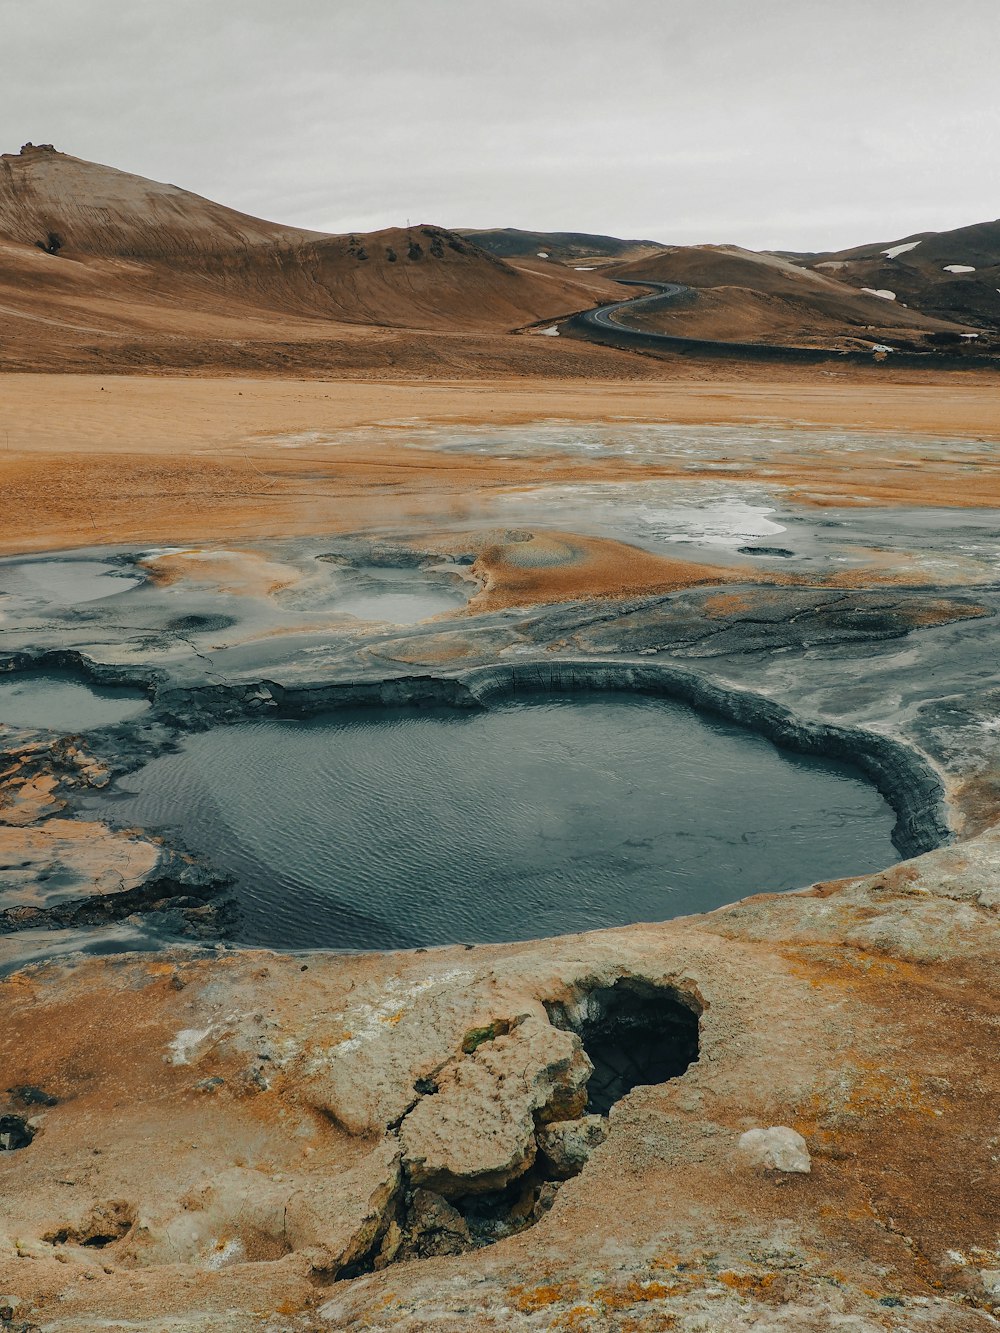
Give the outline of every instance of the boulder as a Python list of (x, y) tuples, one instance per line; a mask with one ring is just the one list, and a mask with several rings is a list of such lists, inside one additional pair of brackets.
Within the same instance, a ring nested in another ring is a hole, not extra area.
[(606, 1139), (608, 1131), (607, 1118), (597, 1115), (588, 1115), (579, 1119), (549, 1123), (540, 1127), (535, 1135), (538, 1148), (552, 1174), (559, 1179), (567, 1179), (579, 1173), (588, 1160), (592, 1150)]
[(400, 1134), (404, 1157), (412, 1183), (450, 1198), (502, 1189), (530, 1167), (536, 1155), (535, 1129), (538, 1124), (578, 1117), (586, 1102), (586, 1083), (593, 1069), (576, 1035), (553, 1027), (546, 1020), (530, 1016), (508, 1033), (478, 1045), (472, 1054), (458, 1059), (439, 1076), (437, 1095), (423, 1097), (401, 1125)]
[(786, 1126), (773, 1126), (767, 1129), (756, 1128), (743, 1133), (739, 1140), (739, 1149), (753, 1165), (766, 1169), (790, 1173), (810, 1173), (811, 1161), (805, 1139), (795, 1130)]
[(458, 1254), (471, 1247), (472, 1240), (468, 1225), (460, 1212), (441, 1195), (424, 1189), (416, 1189), (413, 1194), (406, 1218), (405, 1239), (395, 1257), (406, 1259)]
[(395, 1219), (401, 1199), (402, 1181), (399, 1148), (394, 1137), (388, 1136), (356, 1167), (332, 1178), (313, 1182), (296, 1192), (288, 1201), (284, 1219), (286, 1241), (293, 1250), (306, 1250), (315, 1269), (335, 1278), (344, 1270), (375, 1256)]

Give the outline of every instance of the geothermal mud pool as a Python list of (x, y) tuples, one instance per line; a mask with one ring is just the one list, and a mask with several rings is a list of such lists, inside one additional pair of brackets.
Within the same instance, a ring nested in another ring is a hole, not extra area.
[(585, 694), (479, 712), (376, 710), (297, 721), (246, 722), (203, 732), (117, 784), (117, 794), (88, 801), (87, 813), (125, 826), (179, 833), (185, 844), (236, 881), (241, 916), (234, 937), (241, 943), (291, 949), (311, 947), (378, 949), (531, 938), (704, 911), (752, 893), (869, 871), (894, 862), (891, 810), (875, 789), (847, 766), (783, 753), (759, 736), (669, 701)]
[(148, 702), (139, 692), (125, 688), (103, 687), (85, 684), (68, 672), (24, 673), (0, 680), (0, 726), (39, 729), (60, 733), (76, 733), (89, 731), (139, 717), (148, 709)]

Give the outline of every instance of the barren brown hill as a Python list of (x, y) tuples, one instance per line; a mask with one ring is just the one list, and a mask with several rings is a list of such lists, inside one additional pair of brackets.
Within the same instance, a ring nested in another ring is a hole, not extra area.
[(613, 262), (623, 262), (656, 254), (665, 247), (660, 243), (648, 240), (631, 240), (600, 234), (569, 232), (535, 232), (514, 228), (463, 229), (458, 233), (482, 248), (502, 258), (540, 258), (568, 264), (601, 266)]
[(895, 241), (874, 243), (843, 251), (811, 256), (809, 261), (815, 269), (852, 285), (885, 287), (896, 291), (899, 299), (930, 314), (967, 324), (977, 329), (1000, 331), (1000, 219), (942, 232), (917, 233)]
[[(616, 289), (595, 275), (556, 269), (543, 275), (516, 269), (445, 229), (428, 225), (343, 236), (307, 232), (252, 218), (188, 192), (54, 151), (28, 146), (18, 155), (0, 156), (0, 365), (10, 368), (163, 366), (250, 368), (362, 368), (377, 362), (386, 331), (490, 337), (608, 300)], [(424, 353), (397, 347), (387, 358), (412, 355), (415, 370)]]
[(732, 246), (671, 247), (655, 255), (614, 267), (614, 276), (634, 281), (675, 282), (692, 289), (690, 294), (635, 317), (636, 323), (656, 331), (706, 339), (869, 349), (873, 342), (920, 348), (943, 336), (959, 340), (973, 329), (908, 308), (890, 293), (865, 292), (822, 271), (818, 272), (775, 255), (748, 251)]

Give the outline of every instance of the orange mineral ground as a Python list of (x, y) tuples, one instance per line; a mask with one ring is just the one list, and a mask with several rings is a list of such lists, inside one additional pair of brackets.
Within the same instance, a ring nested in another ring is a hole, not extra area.
[[(1000, 504), (1000, 467), (991, 446), (1000, 435), (994, 375), (943, 373), (932, 381), (902, 374), (874, 386), (861, 375), (832, 381), (804, 374), (785, 380), (568, 385), (550, 381), (416, 383), (130, 376), (10, 375), (0, 378), (0, 486), (6, 503), (0, 551), (11, 553), (134, 541), (157, 543), (264, 538), (391, 528), (460, 527), (489, 514), (496, 499), (528, 488), (653, 480), (760, 482), (798, 504), (979, 507)], [(750, 467), (724, 455), (692, 461), (682, 455), (634, 463), (620, 456), (504, 458), (410, 446), (406, 439), (419, 428), (469, 424), (518, 425), (551, 421), (835, 427), (885, 433), (885, 448), (850, 452), (784, 449)], [(959, 452), (942, 447), (935, 437), (958, 437), (969, 443)], [(663, 575), (645, 581), (648, 587), (670, 582)]]

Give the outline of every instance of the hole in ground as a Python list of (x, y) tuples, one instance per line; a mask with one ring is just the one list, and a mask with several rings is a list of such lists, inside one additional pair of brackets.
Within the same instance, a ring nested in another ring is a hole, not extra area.
[(643, 978), (621, 978), (612, 985), (591, 989), (576, 1004), (546, 1003), (552, 1025), (576, 1032), (595, 1069), (588, 1084), (588, 1113), (603, 1115), (634, 1087), (662, 1083), (682, 1075), (699, 1056), (699, 1007), (669, 986), (659, 986)]
[(32, 1142), (35, 1132), (28, 1124), (25, 1119), (16, 1115), (8, 1114), (0, 1116), (0, 1151), (13, 1151), (25, 1148)]
[[(533, 1226), (550, 1210), (562, 1182), (583, 1170), (592, 1149), (605, 1140), (608, 1127), (604, 1118), (612, 1105), (637, 1086), (662, 1083), (682, 1075), (699, 1056), (699, 1019), (702, 1007), (696, 997), (640, 977), (621, 977), (609, 986), (578, 987), (578, 998), (568, 1002), (548, 1001), (545, 1006), (553, 1026), (576, 1033), (595, 1069), (587, 1084), (587, 1114), (573, 1119), (548, 1119), (536, 1114), (535, 1142), (538, 1150), (530, 1166), (501, 1189), (490, 1193), (445, 1196), (423, 1188), (410, 1188), (404, 1164), (404, 1183), (387, 1207), (376, 1236), (364, 1256), (335, 1275), (339, 1280), (382, 1269), (395, 1262), (455, 1254), (489, 1245)], [(472, 1029), (461, 1046), (464, 1054), (471, 1057), (481, 1044), (511, 1030), (509, 1020), (496, 1020), (486, 1027)], [(417, 1079), (414, 1090), (423, 1095), (438, 1094), (438, 1084), (432, 1079)]]
[(48, 1243), (54, 1245), (72, 1244), (90, 1248), (103, 1249), (122, 1239), (131, 1229), (135, 1221), (135, 1209), (125, 1200), (108, 1200), (96, 1203), (89, 1215), (78, 1226), (67, 1225), (47, 1234), (42, 1238)]

